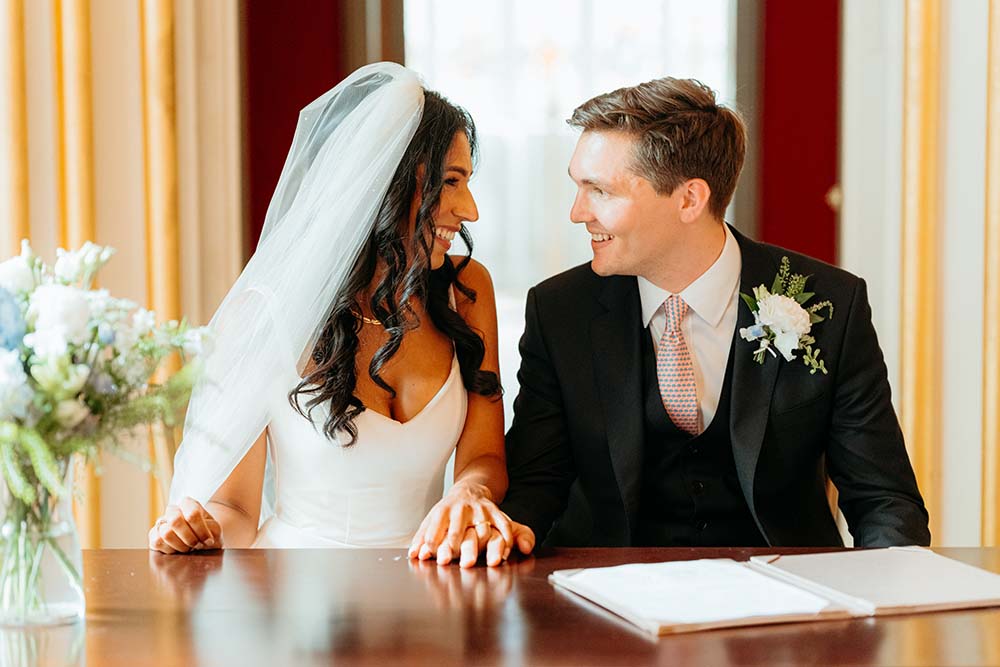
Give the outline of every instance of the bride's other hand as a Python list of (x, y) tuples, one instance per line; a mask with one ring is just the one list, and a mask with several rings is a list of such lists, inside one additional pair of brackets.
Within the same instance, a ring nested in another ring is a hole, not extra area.
[(154, 524), (148, 533), (149, 549), (167, 554), (182, 553), (196, 550), (222, 548), (222, 530), (218, 521), (195, 499), (186, 496), (178, 505), (168, 505), (164, 513)]

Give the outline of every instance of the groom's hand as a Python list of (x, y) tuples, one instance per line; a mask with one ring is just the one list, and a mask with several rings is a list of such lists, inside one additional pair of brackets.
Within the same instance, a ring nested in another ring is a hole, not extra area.
[(148, 549), (168, 554), (179, 553), (205, 549), (222, 548), (222, 529), (217, 520), (195, 499), (186, 497), (176, 505), (168, 505), (164, 513), (148, 531)]

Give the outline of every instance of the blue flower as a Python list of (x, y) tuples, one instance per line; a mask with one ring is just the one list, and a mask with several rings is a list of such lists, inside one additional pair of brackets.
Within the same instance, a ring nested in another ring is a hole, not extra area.
[(0, 349), (18, 349), (22, 344), (26, 329), (26, 324), (17, 301), (11, 293), (0, 287)]
[(115, 331), (111, 325), (106, 322), (101, 322), (98, 326), (98, 340), (101, 344), (106, 346), (114, 343), (116, 336)]
[(749, 327), (741, 328), (739, 332), (743, 339), (749, 341), (754, 341), (758, 339), (763, 338), (767, 335), (767, 333), (763, 325), (759, 324), (755, 324)]

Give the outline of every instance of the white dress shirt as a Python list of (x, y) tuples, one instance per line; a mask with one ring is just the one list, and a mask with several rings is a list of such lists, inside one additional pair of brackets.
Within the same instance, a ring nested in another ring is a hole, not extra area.
[[(682, 332), (691, 353), (703, 430), (710, 425), (717, 410), (738, 315), (739, 289), (742, 260), (739, 244), (725, 223), (725, 242), (721, 254), (709, 268), (678, 295), (688, 304), (689, 309), (681, 324)], [(666, 318), (662, 304), (672, 293), (658, 287), (642, 277), (637, 277), (644, 326), (649, 328), (654, 345), (658, 345), (666, 324)]]

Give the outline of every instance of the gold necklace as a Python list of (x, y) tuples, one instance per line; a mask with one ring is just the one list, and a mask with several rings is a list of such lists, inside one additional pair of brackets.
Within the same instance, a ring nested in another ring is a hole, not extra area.
[(373, 318), (369, 318), (360, 313), (356, 311), (353, 308), (349, 310), (355, 318), (360, 319), (363, 323), (373, 325), (382, 325), (382, 322), (380, 320)]

